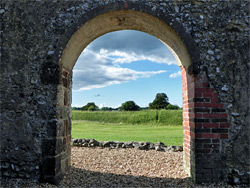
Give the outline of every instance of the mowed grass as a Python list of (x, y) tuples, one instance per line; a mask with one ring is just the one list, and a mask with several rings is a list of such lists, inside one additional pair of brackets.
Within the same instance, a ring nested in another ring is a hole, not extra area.
[(158, 142), (162, 142), (166, 145), (182, 145), (183, 141), (183, 131), (182, 126), (179, 126), (161, 125), (162, 126), (143, 124), (144, 125), (136, 124), (138, 125), (128, 124), (102, 123), (103, 122), (80, 121), (72, 121), (72, 138), (93, 138), (99, 141), (148, 141), (154, 143)]
[(93, 111), (95, 112), (87, 111), (73, 111), (72, 114), (72, 119), (75, 120), (80, 120), (95, 121), (108, 123), (112, 123), (137, 124), (161, 125), (176, 126), (181, 126), (182, 124), (182, 110), (145, 110), (141, 111)]

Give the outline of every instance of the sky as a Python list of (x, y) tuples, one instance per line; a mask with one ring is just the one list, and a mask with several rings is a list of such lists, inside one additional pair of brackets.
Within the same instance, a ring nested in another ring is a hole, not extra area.
[(168, 48), (159, 40), (151, 35), (143, 32), (130, 30), (124, 30), (108, 33), (96, 39), (86, 47), (79, 57), (74, 67), (73, 74), (72, 107), (81, 107), (85, 105), (89, 102), (93, 102), (100, 107), (111, 107), (115, 108), (120, 107), (122, 103), (132, 100), (138, 105), (142, 107), (147, 107), (149, 103), (153, 101), (157, 93), (166, 93), (171, 104), (176, 104), (182, 107), (182, 89), (181, 72), (174, 57)]

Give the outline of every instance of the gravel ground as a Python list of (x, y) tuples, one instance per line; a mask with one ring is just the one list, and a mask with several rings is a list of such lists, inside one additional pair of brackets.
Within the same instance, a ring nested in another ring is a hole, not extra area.
[(72, 166), (70, 171), (66, 175), (64, 179), (58, 187), (50, 184), (45, 184), (33, 183), (18, 179), (12, 180), (2, 180), (2, 187), (18, 188), (19, 187), (31, 188), (50, 187), (72, 188), (77, 187), (105, 187), (109, 188), (128, 187), (188, 187), (193, 188), (223, 187), (228, 188), (233, 187), (222, 183), (207, 185), (194, 185), (188, 176), (184, 171), (183, 166), (183, 161), (182, 152), (159, 152), (154, 150), (146, 151), (131, 149), (109, 149), (72, 147), (72, 156), (71, 160)]

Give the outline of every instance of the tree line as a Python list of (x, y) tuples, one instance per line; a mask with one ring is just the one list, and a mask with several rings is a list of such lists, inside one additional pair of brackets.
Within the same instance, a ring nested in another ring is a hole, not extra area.
[(178, 105), (174, 105), (169, 103), (169, 101), (168, 96), (164, 93), (157, 93), (153, 102), (149, 103), (149, 106), (147, 107), (141, 107), (137, 105), (134, 101), (127, 101), (122, 104), (121, 107), (117, 108), (106, 107), (102, 107), (100, 110), (99, 108), (94, 102), (90, 102), (85, 105), (86, 106), (80, 107), (73, 107), (72, 110), (92, 111), (98, 111), (96, 110), (107, 111), (113, 111), (117, 110), (122, 111), (137, 111), (147, 109), (161, 109), (176, 110), (181, 109)]

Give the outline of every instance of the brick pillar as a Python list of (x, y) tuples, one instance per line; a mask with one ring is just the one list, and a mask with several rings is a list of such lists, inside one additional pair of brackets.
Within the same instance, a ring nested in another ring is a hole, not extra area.
[(185, 69), (181, 68), (182, 72), (183, 90), (183, 122), (184, 144), (184, 164), (186, 169), (189, 173), (194, 181), (198, 183), (205, 182), (215, 182), (220, 180), (222, 175), (221, 166), (221, 156), (220, 154), (223, 140), (228, 139), (228, 132), (229, 124), (227, 118), (227, 114), (223, 104), (219, 100), (217, 94), (205, 75), (191, 76), (187, 74)]
[(186, 73), (186, 70), (182, 67), (181, 66), (182, 78), (182, 85), (183, 105), (183, 133), (184, 141), (183, 139), (184, 153), (184, 167), (186, 171), (190, 176), (194, 177), (195, 175), (193, 169), (195, 165), (194, 160), (195, 162), (194, 147), (194, 125), (195, 127), (194, 120), (194, 78)]

